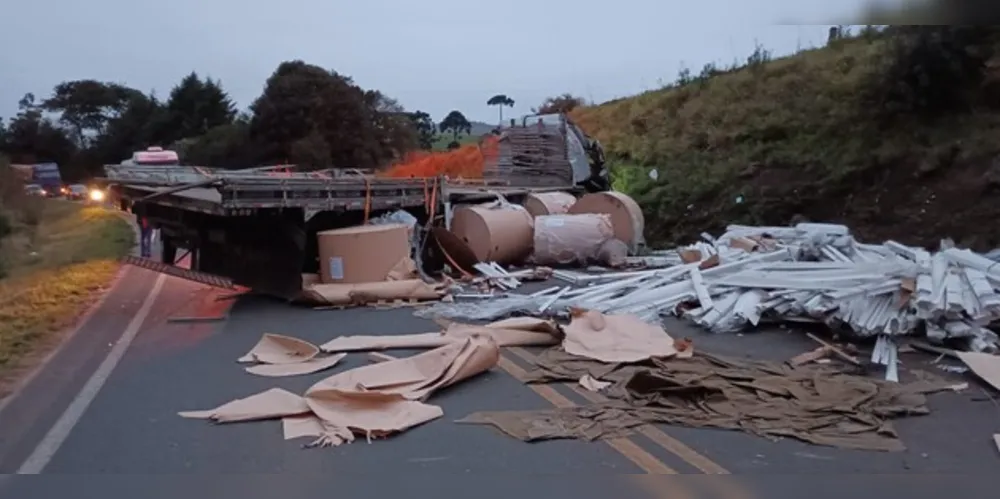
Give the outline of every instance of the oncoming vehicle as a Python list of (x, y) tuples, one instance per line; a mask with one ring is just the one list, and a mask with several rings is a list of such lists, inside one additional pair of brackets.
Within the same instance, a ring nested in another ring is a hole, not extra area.
[(67, 199), (72, 200), (84, 200), (88, 198), (88, 188), (81, 184), (72, 184), (66, 188), (66, 192), (65, 195)]
[(29, 195), (43, 197), (47, 196), (48, 192), (39, 184), (27, 184), (24, 188), (24, 192)]

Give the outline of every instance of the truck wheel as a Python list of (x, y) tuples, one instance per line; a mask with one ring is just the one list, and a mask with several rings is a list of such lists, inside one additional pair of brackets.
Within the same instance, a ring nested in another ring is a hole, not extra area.
[(163, 237), (161, 250), (162, 262), (173, 265), (176, 260), (177, 247), (174, 243), (171, 238)]

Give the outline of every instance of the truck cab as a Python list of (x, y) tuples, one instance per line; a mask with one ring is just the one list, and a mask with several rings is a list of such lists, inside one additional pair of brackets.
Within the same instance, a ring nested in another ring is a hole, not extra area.
[(161, 148), (163, 147), (153, 146), (141, 151), (137, 151), (133, 153), (132, 157), (121, 162), (121, 165), (130, 166), (180, 166), (179, 155), (174, 151)]

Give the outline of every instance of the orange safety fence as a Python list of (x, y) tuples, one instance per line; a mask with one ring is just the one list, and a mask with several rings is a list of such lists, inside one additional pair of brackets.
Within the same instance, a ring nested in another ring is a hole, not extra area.
[(463, 178), (468, 179), (479, 179), (483, 177), (484, 165), (490, 161), (495, 161), (498, 150), (497, 136), (486, 136), (477, 144), (470, 144), (451, 151), (430, 153), (421, 151), (408, 154), (404, 161), (393, 166), (382, 172), (380, 176), (395, 178), (423, 178), (443, 175), (453, 179)]

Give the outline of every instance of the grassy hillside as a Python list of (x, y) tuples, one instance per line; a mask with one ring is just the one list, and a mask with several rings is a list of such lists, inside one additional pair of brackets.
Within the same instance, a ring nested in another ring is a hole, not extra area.
[[(871, 94), (872, 77), (885, 72), (892, 42), (883, 36), (840, 40), (828, 47), (773, 61), (756, 60), (743, 69), (573, 112), (576, 122), (602, 142), (613, 162), (616, 181), (639, 200), (647, 216), (647, 237), (654, 245), (689, 241), (703, 231), (718, 231), (728, 223), (787, 224), (798, 214), (811, 220), (847, 223), (863, 239), (876, 240), (891, 238), (928, 246), (949, 235), (961, 244), (984, 248), (1000, 243), (1000, 231), (993, 229), (1000, 212), (1000, 113), (979, 104), (925, 118), (897, 119), (889, 123), (873, 118), (871, 101), (860, 98)], [(992, 77), (987, 69), (986, 82), (977, 82), (976, 92), (983, 92)], [(658, 169), (658, 181), (649, 180), (646, 174), (650, 168)]]

